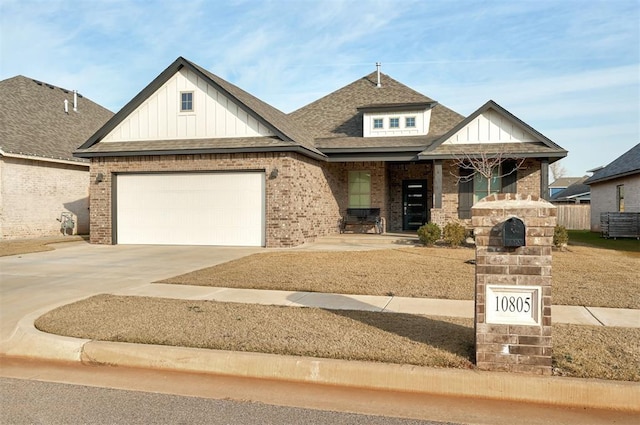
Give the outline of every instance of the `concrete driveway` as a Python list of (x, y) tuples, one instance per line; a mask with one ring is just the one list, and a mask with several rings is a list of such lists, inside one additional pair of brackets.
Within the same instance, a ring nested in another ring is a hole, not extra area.
[(264, 250), (263, 248), (196, 246), (91, 245), (85, 242), (71, 242), (53, 245), (54, 251), (0, 257), (0, 341), (5, 341), (11, 337), (19, 320), (31, 313), (42, 308), (62, 305), (97, 294), (144, 286), (158, 280), (232, 260)]

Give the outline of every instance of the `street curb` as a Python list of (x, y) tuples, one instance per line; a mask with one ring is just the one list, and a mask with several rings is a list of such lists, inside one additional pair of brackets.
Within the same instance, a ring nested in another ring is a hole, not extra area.
[(572, 378), (533, 376), (500, 372), (423, 367), (417, 366), (254, 353), (89, 340), (59, 336), (41, 332), (33, 326), (33, 322), (42, 312), (35, 312), (21, 320), (13, 337), (2, 343), (1, 352), (6, 355), (51, 360), (68, 360), (93, 365), (108, 365), (183, 371), (362, 388), (461, 397), (477, 397), (504, 401), (525, 402), (594, 409), (608, 409), (640, 412), (640, 383), (633, 382)]
[(82, 363), (102, 364), (208, 373), (255, 378), (272, 379), (382, 390), (413, 392), (447, 396), (488, 398), (505, 401), (529, 402), (571, 407), (640, 411), (640, 384), (632, 382), (571, 378), (531, 376), (515, 374), (454, 369), (442, 369), (416, 366), (254, 353), (96, 341), (85, 343), (82, 354)]

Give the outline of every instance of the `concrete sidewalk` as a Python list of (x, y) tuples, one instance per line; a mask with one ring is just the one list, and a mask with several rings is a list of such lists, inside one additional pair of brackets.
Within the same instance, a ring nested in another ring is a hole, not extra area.
[[(334, 310), (359, 310), (379, 312), (414, 314), (470, 318), (474, 318), (474, 300), (455, 300), (382, 296), (358, 295), (272, 290), (243, 289), (166, 284), (157, 283), (113, 291), (114, 295), (142, 296), (181, 299), (210, 300), (214, 301), (298, 307), (313, 307)], [(577, 306), (553, 305), (552, 310), (554, 323), (600, 326), (627, 327), (640, 328), (640, 310)]]

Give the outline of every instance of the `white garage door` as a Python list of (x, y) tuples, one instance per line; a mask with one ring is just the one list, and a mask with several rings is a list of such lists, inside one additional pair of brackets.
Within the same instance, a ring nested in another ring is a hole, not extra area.
[(264, 187), (265, 175), (261, 172), (226, 172), (219, 173), (120, 174), (116, 178), (116, 221), (117, 243), (124, 244), (210, 245), (233, 246), (265, 246), (265, 192)]

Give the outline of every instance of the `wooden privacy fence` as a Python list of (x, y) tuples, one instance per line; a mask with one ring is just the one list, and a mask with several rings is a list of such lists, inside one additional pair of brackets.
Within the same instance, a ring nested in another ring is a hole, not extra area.
[(565, 227), (570, 230), (590, 230), (590, 204), (554, 204), (557, 208), (557, 224)]
[(632, 212), (610, 212), (606, 213), (602, 213), (600, 218), (602, 235), (606, 238), (627, 237), (632, 237), (640, 239), (640, 213)]

